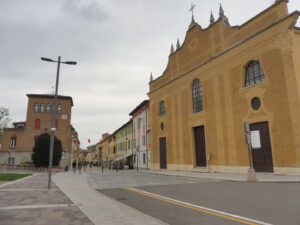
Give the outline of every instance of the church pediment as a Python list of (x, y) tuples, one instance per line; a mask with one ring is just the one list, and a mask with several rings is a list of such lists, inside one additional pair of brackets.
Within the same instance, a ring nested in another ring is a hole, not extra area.
[(180, 76), (186, 73), (192, 69), (204, 63), (248, 38), (252, 35), (278, 21), (288, 15), (287, 5), (287, 1), (283, 0), (277, 2), (240, 26), (230, 26), (228, 19), (225, 15), (222, 7), (220, 6), (219, 16), (216, 22), (212, 14), (210, 17), (210, 25), (204, 29), (197, 23), (195, 21), (193, 17), (191, 23), (188, 28), (185, 39), (181, 46), (178, 46), (178, 40), (177, 43), (176, 49), (172, 46), (167, 67), (161, 76), (150, 82), (150, 91), (155, 89)]

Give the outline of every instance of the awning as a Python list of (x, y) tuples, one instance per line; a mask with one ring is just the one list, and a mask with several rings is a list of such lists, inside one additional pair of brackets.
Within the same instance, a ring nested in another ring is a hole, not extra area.
[(114, 161), (118, 161), (122, 159), (126, 158), (132, 155), (132, 153), (128, 154), (127, 154), (119, 157), (115, 159), (114, 160)]

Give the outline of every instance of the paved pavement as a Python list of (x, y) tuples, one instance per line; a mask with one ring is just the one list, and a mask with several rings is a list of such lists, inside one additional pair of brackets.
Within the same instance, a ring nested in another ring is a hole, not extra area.
[(165, 176), (161, 174), (157, 174), (138, 172), (138, 173), (134, 170), (119, 170), (118, 172), (111, 170), (106, 169), (103, 174), (97, 170), (88, 171), (87, 175), (88, 181), (92, 188), (95, 189), (119, 188), (132, 187), (144, 186), (159, 185), (165, 185), (187, 183), (210, 182), (215, 182), (214, 180), (210, 180), (198, 178), (188, 177), (183, 177)]
[(87, 174), (81, 174), (81, 175), (70, 173), (60, 173), (53, 176), (53, 180), (59, 187), (87, 216), (95, 225), (99, 224), (104, 225), (136, 225), (140, 224), (147, 225), (159, 225), (166, 224), (137, 210), (127, 206), (104, 195), (98, 192), (90, 187), (87, 181)]
[(16, 181), (0, 184), (0, 224), (11, 225), (54, 225), (63, 225), (74, 224), (91, 225), (93, 224), (67, 196), (52, 182), (52, 190), (47, 190), (47, 183), (48, 179), (47, 174), (35, 174), (33, 175)]
[[(37, 173), (33, 176), (24, 178), (15, 182), (0, 183), (0, 212), (1, 224), (11, 225), (22, 224), (42, 224), (40, 225), (53, 224), (57, 225), (64, 224), (119, 224), (166, 224), (158, 220), (107, 196), (94, 189), (103, 189), (163, 185), (172, 185), (206, 183), (222, 181), (246, 181), (248, 177), (244, 174), (214, 173), (202, 173), (198, 171), (150, 171), (142, 170), (137, 173), (133, 170), (129, 171), (117, 171), (107, 170), (102, 174), (99, 168), (88, 170), (86, 174), (60, 173), (53, 175), (52, 190), (47, 190), (47, 173)], [(300, 182), (300, 176), (284, 176), (259, 173), (257, 176), (259, 182)]]
[[(247, 174), (225, 173), (213, 173), (194, 171), (180, 171), (158, 170), (154, 171), (148, 170), (142, 170), (140, 172), (142, 173), (146, 173), (171, 176), (186, 177), (204, 179), (218, 180), (229, 181), (247, 181)], [(300, 182), (300, 176), (292, 175), (275, 175), (271, 173), (256, 173), (256, 177), (258, 182)]]

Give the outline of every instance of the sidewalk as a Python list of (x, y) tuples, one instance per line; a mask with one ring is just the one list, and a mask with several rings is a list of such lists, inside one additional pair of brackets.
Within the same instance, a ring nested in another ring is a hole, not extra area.
[[(47, 190), (48, 182), (48, 177), (46, 173), (36, 173), (31, 176), (17, 180), (0, 184), (0, 224), (11, 225), (47, 225), (51, 224), (60, 225), (93, 225), (92, 223), (80, 209), (52, 182), (52, 190)], [(26, 173), (27, 171), (22, 171)]]
[[(148, 170), (140, 170), (140, 172), (145, 173), (157, 174), (164, 175), (172, 176), (187, 177), (195, 178), (208, 179), (216, 180), (229, 181), (247, 181), (247, 174), (224, 173), (212, 173), (208, 172), (190, 171), (180, 171), (158, 170), (154, 171)], [(260, 182), (287, 182), (285, 183), (292, 182), (300, 182), (300, 176), (286, 175), (276, 175), (269, 173), (256, 173), (257, 181)]]
[(106, 196), (98, 192), (90, 187), (87, 181), (87, 176), (84, 174), (79, 175), (69, 172), (65, 173), (59, 173), (54, 175), (52, 179), (55, 184), (66, 194), (95, 225), (134, 225), (138, 224), (149, 225), (160, 225), (165, 224), (158, 220), (132, 208), (125, 205), (117, 201), (113, 200)]

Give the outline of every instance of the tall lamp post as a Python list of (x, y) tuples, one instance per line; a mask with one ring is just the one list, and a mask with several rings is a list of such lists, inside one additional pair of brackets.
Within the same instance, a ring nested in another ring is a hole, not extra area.
[(57, 103), (57, 97), (59, 78), (60, 65), (61, 63), (65, 64), (74, 65), (78, 64), (74, 61), (61, 61), (61, 56), (59, 56), (57, 61), (47, 58), (41, 57), (41, 60), (49, 62), (57, 62), (57, 66), (56, 85), (54, 99), (54, 107), (52, 111), (52, 117), (51, 130), (50, 147), (49, 160), (48, 179), (48, 189), (51, 189), (51, 182), (52, 168), (53, 156), (54, 140), (55, 124), (55, 119)]

